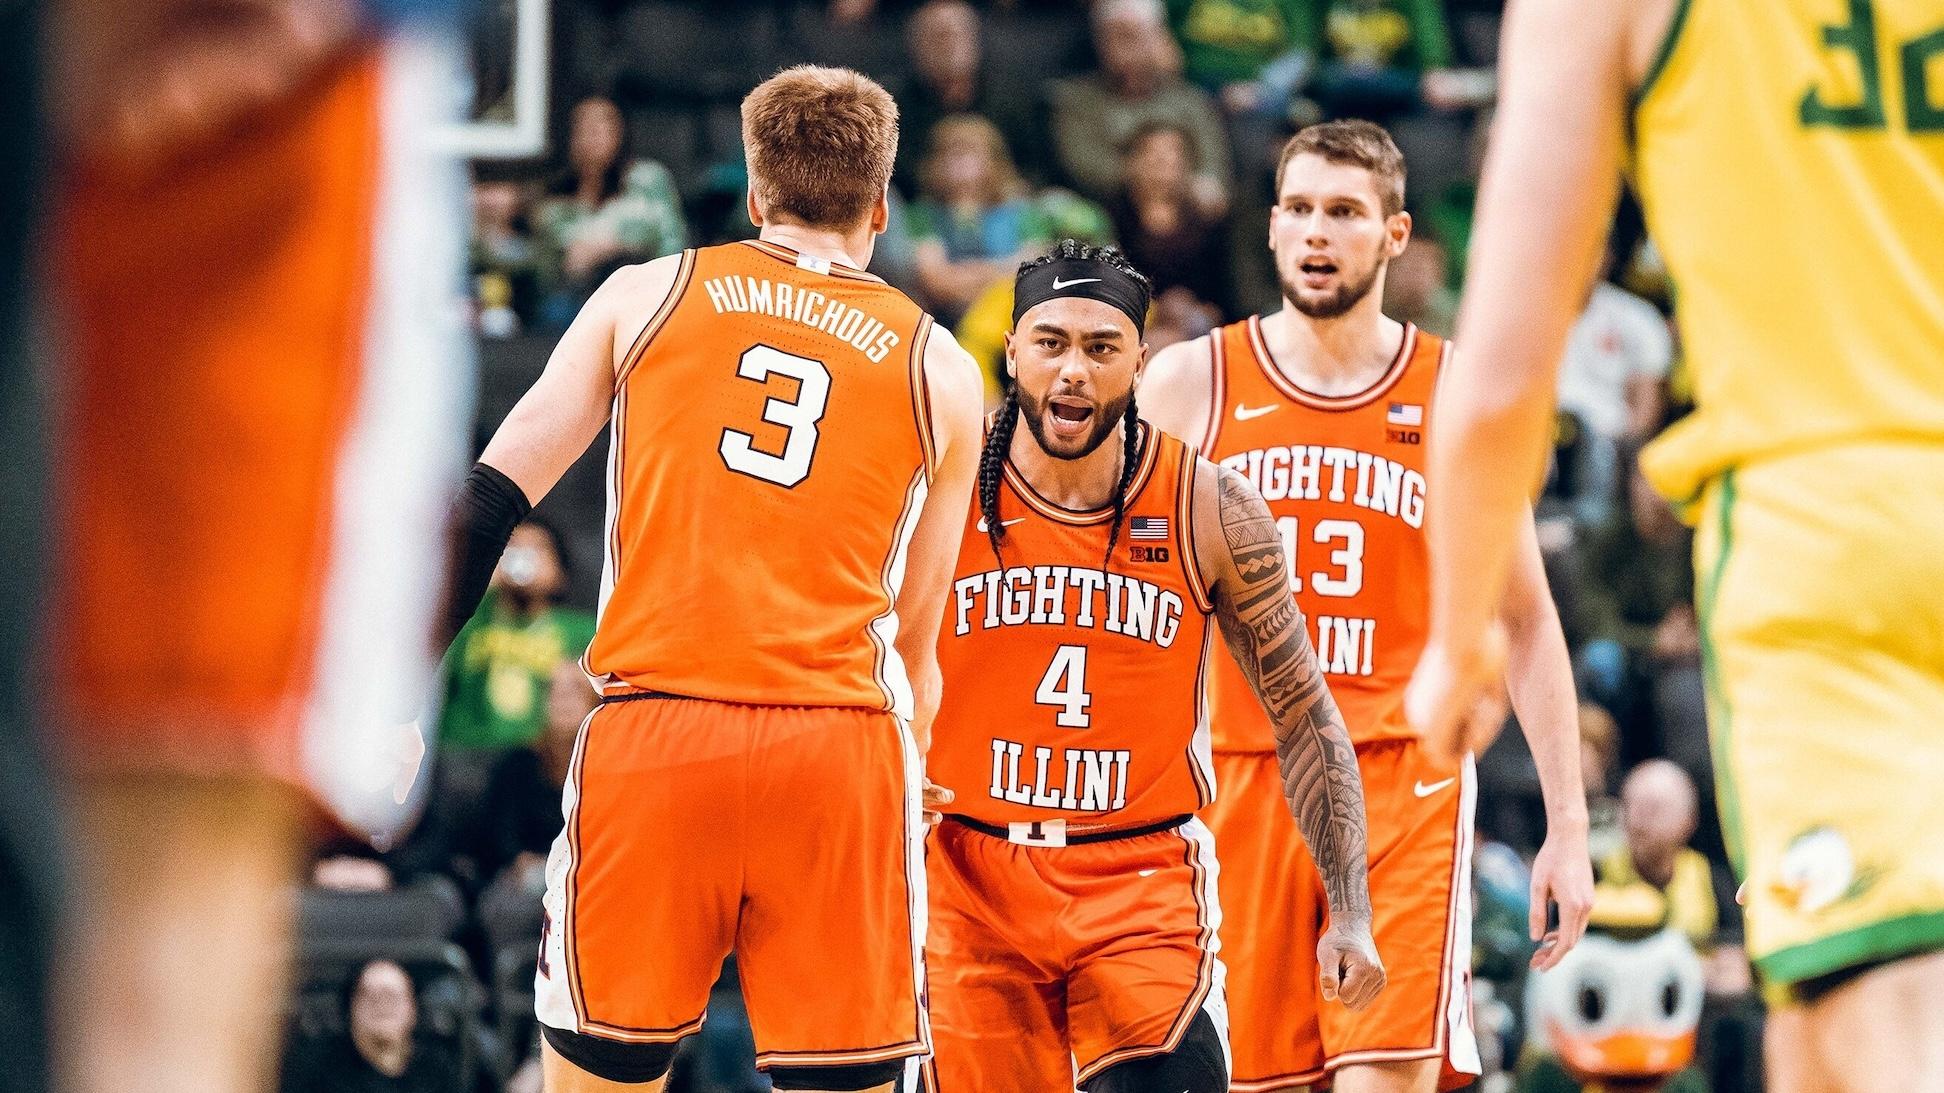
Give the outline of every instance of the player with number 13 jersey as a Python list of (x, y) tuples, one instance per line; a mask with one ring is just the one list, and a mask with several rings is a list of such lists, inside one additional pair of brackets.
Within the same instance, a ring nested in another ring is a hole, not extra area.
[[(1368, 122), (1332, 122), (1298, 133), (1283, 150), (1269, 232), (1286, 306), (1172, 347), (1158, 357), (1140, 396), (1160, 427), (1200, 439), (1211, 461), (1259, 488), (1280, 534), (1296, 602), (1312, 624), (1317, 656), (1355, 743), (1369, 807), (1370, 878), (1378, 947), (1389, 958), (1390, 986), (1373, 1007), (1357, 1013), (1323, 1005), (1294, 965), (1327, 918), (1315, 872), (1279, 822), (1280, 775), (1271, 733), (1243, 677), (1226, 664), (1213, 665), (1208, 692), (1219, 799), (1203, 813), (1223, 849), (1229, 915), (1222, 940), (1235, 965), (1231, 985), (1237, 1093), (1263, 1093), (1333, 1081), (1341, 1088), (1419, 1093), (1461, 1085), (1480, 1070), (1469, 1000), (1470, 856), (1476, 789), (1471, 763), (1442, 767), (1421, 749), (1403, 715), (1404, 688), (1424, 646), (1428, 621), (1425, 454), (1447, 342), (1380, 312), (1386, 264), (1409, 243), (1402, 158), (1387, 133)], [(1591, 893), (1570, 664), (1531, 532), (1502, 612), (1511, 645), (1507, 681), (1533, 750), (1549, 811), (1548, 838), (1535, 869), (1534, 941), (1540, 941), (1548, 899), (1561, 905), (1562, 928), (1542, 947), (1542, 964), (1553, 961), (1575, 942)]]

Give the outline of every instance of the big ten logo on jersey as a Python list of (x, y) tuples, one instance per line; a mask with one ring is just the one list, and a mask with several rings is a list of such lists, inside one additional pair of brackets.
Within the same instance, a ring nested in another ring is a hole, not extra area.
[[(1043, 745), (1035, 746), (996, 737), (991, 741), (992, 759), (989, 795), (994, 799), (1024, 805), (1079, 812), (1102, 812), (1126, 807), (1132, 751), (1124, 749), (1111, 750), (1068, 747), (1057, 748)], [(1025, 757), (1030, 753), (1030, 771)]]
[(1419, 445), (1422, 441), (1422, 428), (1424, 424), (1424, 408), (1422, 404), (1391, 402), (1387, 407), (1385, 436), (1387, 441), (1394, 444)]

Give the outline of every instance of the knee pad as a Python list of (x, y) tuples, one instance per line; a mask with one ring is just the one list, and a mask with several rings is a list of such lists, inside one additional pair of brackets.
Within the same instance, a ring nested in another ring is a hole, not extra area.
[(661, 1078), (670, 1070), (678, 1044), (632, 1043), (609, 1040), (555, 1028), (541, 1024), (541, 1032), (548, 1045), (567, 1062), (600, 1079), (621, 1084), (644, 1084)]
[[(796, 1091), (842, 1091), (846, 1093), (872, 1089), (899, 1080), (906, 1071), (908, 1060), (900, 1059), (883, 1062), (830, 1066), (771, 1066), (765, 1071), (777, 1090), (792, 1093)], [(900, 1093), (908, 1093), (901, 1083), (892, 1087)]]
[(1223, 1038), (1206, 1011), (1199, 1013), (1175, 1050), (1169, 1053), (1128, 1060), (1105, 1069), (1081, 1086), (1087, 1093), (1228, 1093), (1229, 1077)]

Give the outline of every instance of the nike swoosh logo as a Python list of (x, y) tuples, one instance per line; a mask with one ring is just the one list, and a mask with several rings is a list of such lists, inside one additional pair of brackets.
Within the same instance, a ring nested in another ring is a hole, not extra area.
[(1101, 278), (1083, 278), (1064, 281), (1056, 277), (1052, 283), (1052, 290), (1059, 291), (1074, 286), (1087, 283), (1098, 283)]
[(1254, 419), (1275, 411), (1280, 408), (1280, 404), (1271, 404), (1260, 407), (1248, 407), (1239, 405), (1235, 408), (1234, 416), (1237, 421), (1246, 421)]
[[(977, 525), (977, 531), (983, 534), (989, 531), (988, 523), (985, 517), (981, 517)], [(1027, 518), (1022, 518), (1024, 517), (1001, 521), (1001, 527), (1009, 527), (1019, 523), (1024, 522)]]
[(1452, 784), (1456, 778), (1447, 778), (1428, 785), (1418, 780), (1414, 785), (1414, 795), (1419, 798), (1425, 798)]

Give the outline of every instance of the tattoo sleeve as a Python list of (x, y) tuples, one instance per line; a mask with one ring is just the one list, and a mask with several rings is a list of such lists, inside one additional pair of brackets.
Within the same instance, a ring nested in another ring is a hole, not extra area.
[(1345, 724), (1330, 692), (1290, 588), (1279, 534), (1265, 503), (1238, 474), (1227, 470), (1220, 473), (1219, 515), (1224, 539), (1233, 560), (1233, 578), (1218, 583), (1215, 599), (1218, 620), (1229, 649), (1258, 696), (1273, 726), (1285, 796), (1323, 877), (1332, 913), (1369, 916), (1366, 816), (1359, 767)]

